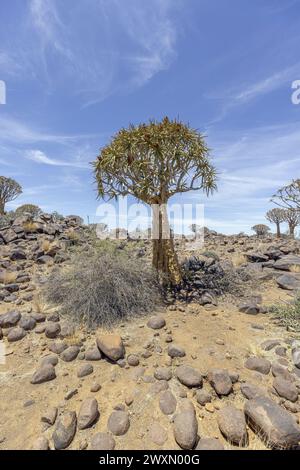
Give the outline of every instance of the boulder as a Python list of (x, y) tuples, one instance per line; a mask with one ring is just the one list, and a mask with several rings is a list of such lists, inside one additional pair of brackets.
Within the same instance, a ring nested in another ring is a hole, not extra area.
[(125, 349), (122, 340), (120, 336), (116, 334), (109, 334), (105, 335), (97, 336), (97, 345), (100, 351), (107, 357), (111, 360), (115, 362), (124, 357), (125, 353)]
[(218, 412), (217, 419), (218, 425), (221, 432), (229, 442), (240, 446), (244, 446), (247, 442), (247, 434), (246, 423), (244, 413), (236, 408), (232, 405), (227, 405)]
[(6, 313), (1, 315), (0, 316), (0, 327), (3, 328), (7, 328), (11, 327), (16, 326), (19, 321), (21, 317), (21, 316), (20, 312), (16, 311), (10, 311)]
[(202, 387), (203, 384), (203, 380), (201, 375), (198, 371), (191, 367), (186, 365), (182, 365), (177, 368), (176, 373), (178, 380), (184, 385), (188, 387)]
[(171, 358), (184, 357), (186, 354), (184, 349), (180, 346), (174, 343), (168, 346), (168, 354)]
[(246, 368), (259, 372), (266, 375), (270, 373), (271, 364), (269, 360), (259, 357), (251, 356), (246, 360), (245, 364), (244, 364)]
[(298, 446), (300, 439), (300, 429), (292, 415), (268, 397), (258, 397), (246, 402), (245, 405), (244, 410), (247, 421), (251, 427), (265, 442), (269, 447), (277, 449), (289, 449)]
[(174, 413), (176, 409), (177, 403), (177, 401), (175, 397), (172, 393), (171, 391), (167, 390), (161, 392), (159, 400), (159, 405), (161, 410), (163, 414), (168, 415), (170, 415)]
[(55, 449), (59, 450), (67, 448), (71, 443), (75, 435), (77, 422), (76, 413), (72, 411), (64, 413), (59, 419), (56, 426), (55, 430), (52, 436), (54, 444)]
[(177, 413), (174, 420), (174, 437), (178, 445), (183, 449), (189, 450), (194, 448), (197, 442), (198, 436), (198, 423), (195, 414), (194, 410), (188, 409)]
[(166, 324), (165, 320), (162, 316), (158, 315), (154, 316), (152, 316), (147, 323), (147, 326), (152, 329), (159, 329), (163, 328)]
[(82, 402), (78, 416), (78, 429), (82, 430), (87, 428), (93, 425), (98, 418), (99, 416), (98, 403), (96, 399), (94, 398), (87, 398)]
[(22, 339), (26, 336), (26, 331), (18, 326), (19, 327), (12, 328), (9, 332), (7, 336), (8, 343), (9, 342), (14, 342), (18, 341)]
[(37, 369), (37, 370), (33, 375), (31, 380), (31, 384), (39, 384), (50, 381), (56, 378), (55, 367), (51, 364), (46, 364)]
[(295, 384), (289, 381), (284, 379), (282, 376), (279, 376), (274, 379), (273, 384), (274, 389), (275, 389), (279, 396), (284, 398), (292, 402), (296, 402), (298, 398), (298, 390)]
[(232, 382), (229, 375), (228, 371), (224, 369), (213, 369), (209, 371), (208, 375), (208, 379), (211, 385), (214, 389), (218, 395), (229, 395), (232, 391)]
[(120, 436), (126, 434), (130, 426), (130, 422), (128, 413), (125, 411), (113, 411), (108, 420), (108, 430), (113, 434), (117, 436)]

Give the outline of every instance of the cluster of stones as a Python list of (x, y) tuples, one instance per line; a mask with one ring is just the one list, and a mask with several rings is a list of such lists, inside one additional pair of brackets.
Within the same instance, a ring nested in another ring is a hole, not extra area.
[(274, 278), (280, 288), (292, 291), (296, 291), (300, 289), (300, 273), (296, 271), (300, 270), (300, 263), (299, 248), (297, 244), (290, 243), (278, 244), (278, 246), (271, 245), (266, 249), (260, 252), (252, 251), (246, 254), (250, 265), (248, 267), (253, 269), (258, 273), (258, 277), (263, 280), (266, 280)]
[(67, 217), (57, 222), (52, 215), (43, 214), (33, 219), (26, 215), (15, 218), (10, 225), (0, 229), (0, 300), (9, 303), (21, 304), (25, 302), (29, 302), (33, 299), (36, 286), (32, 277), (32, 268), (35, 264), (41, 271), (55, 264), (60, 264), (68, 260), (68, 249), (74, 242), (79, 243), (89, 240), (89, 229), (81, 225), (79, 219), (75, 216)]
[[(247, 447), (249, 443), (249, 429), (253, 430), (270, 448), (281, 449), (297, 448), (300, 441), (300, 429), (293, 415), (299, 411), (298, 397), (300, 390), (300, 343), (296, 341), (291, 343), (291, 359), (294, 368), (292, 372), (286, 357), (287, 349), (282, 346), (280, 340), (267, 340), (260, 346), (267, 352), (274, 351), (279, 359), (272, 362), (265, 358), (252, 356), (248, 357), (244, 364), (245, 368), (263, 376), (273, 375), (273, 383), (271, 389), (248, 382), (240, 381), (238, 373), (225, 369), (211, 369), (205, 372), (185, 363), (186, 354), (184, 348), (170, 341), (166, 348), (166, 352), (170, 359), (170, 366), (155, 367), (154, 377), (143, 376), (146, 369), (139, 367), (140, 362), (138, 353), (126, 355), (124, 342), (119, 335), (105, 334), (97, 337), (96, 344), (84, 352), (85, 363), (78, 369), (77, 376), (81, 378), (93, 372), (92, 360), (105, 360), (123, 367), (135, 369), (137, 380), (141, 378), (150, 383), (150, 390), (158, 396), (158, 403), (161, 413), (169, 417), (172, 424), (174, 440), (181, 449), (216, 450), (225, 448), (219, 438), (202, 435), (197, 416), (197, 407), (203, 408), (210, 413), (216, 413), (216, 420), (221, 434), (231, 446)], [(118, 446), (117, 438), (126, 434), (131, 427), (131, 415), (130, 408), (135, 398), (127, 395), (123, 404), (116, 405), (108, 418), (106, 432), (96, 432), (96, 426), (101, 416), (101, 404), (92, 396), (84, 398), (78, 411), (63, 411), (60, 415), (57, 408), (48, 410), (40, 419), (53, 428), (52, 443), (44, 436), (40, 436), (34, 444), (34, 449), (64, 449), (70, 446), (77, 432), (89, 428), (95, 431), (86, 447), (97, 450), (111, 450)], [(36, 385), (56, 378), (55, 368), (59, 360), (66, 362), (74, 361), (80, 352), (80, 346), (66, 346), (63, 341), (59, 342), (51, 327), (47, 334), (54, 340), (51, 347), (52, 354), (45, 356), (31, 378), (31, 383)], [(162, 445), (166, 442), (167, 434), (163, 426), (156, 422), (149, 428), (149, 436), (156, 445)], [(169, 331), (163, 316), (155, 316), (148, 319), (147, 326), (155, 331), (154, 335), (159, 334), (159, 330)], [(244, 406), (238, 407), (227, 400), (240, 393), (245, 399)], [(174, 393), (174, 382), (183, 387), (179, 394)], [(91, 388), (91, 393), (96, 392), (102, 387), (95, 383)], [(193, 392), (194, 400), (188, 399), (185, 389)], [(224, 406), (219, 405), (224, 398)], [(213, 405), (217, 398), (218, 406)], [(7, 316), (3, 323), (7, 325)], [(143, 359), (150, 356), (145, 353)]]

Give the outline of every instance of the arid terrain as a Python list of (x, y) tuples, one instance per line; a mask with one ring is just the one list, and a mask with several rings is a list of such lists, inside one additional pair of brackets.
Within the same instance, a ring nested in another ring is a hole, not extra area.
[[(300, 438), (299, 417), (300, 365), (299, 334), (294, 326), (283, 323), (269, 308), (291, 302), (300, 284), (299, 241), (272, 237), (226, 236), (207, 231), (204, 248), (194, 250), (192, 241), (179, 241), (176, 247), (181, 261), (193, 257), (209, 260), (210, 265), (220, 262), (230, 263), (233, 270), (243, 271), (243, 288), (216, 297), (207, 289), (199, 297), (183, 299), (184, 293), (168, 299), (154, 311), (120, 323), (110, 328), (88, 328), (83, 324), (74, 326), (69, 316), (65, 317), (57, 306), (47, 304), (40, 292), (52, 270), (64, 269), (74, 245), (92, 244), (91, 230), (78, 224), (76, 219), (66, 219), (58, 224), (46, 218), (35, 223), (40, 225), (22, 230), (22, 220), (16, 226), (1, 230), (0, 291), (1, 358), (0, 373), (0, 449), (200, 449), (256, 449), (296, 447)], [(150, 242), (128, 240), (119, 243), (131, 247), (132, 253), (148, 262), (151, 256)]]

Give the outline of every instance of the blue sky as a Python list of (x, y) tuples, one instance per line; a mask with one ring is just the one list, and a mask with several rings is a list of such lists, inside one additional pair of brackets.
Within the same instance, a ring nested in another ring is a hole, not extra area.
[(58, 211), (65, 214), (77, 213), (93, 221), (98, 203), (90, 163), (94, 160), (100, 149), (120, 127), (164, 116), (178, 117), (205, 133), (219, 176), (219, 191), (207, 200), (203, 194), (194, 192), (175, 199), (180, 202), (197, 202), (205, 204), (206, 225), (224, 233), (249, 232), (252, 225), (265, 222), (264, 213), (273, 206), (268, 201), (276, 189), (299, 176), (300, 150), (300, 106), (292, 103), (292, 81), (300, 79), (300, 0), (25, 0), (1, 0), (0, 5), (0, 80), (5, 81), (7, 90), (6, 105), (0, 105), (0, 174), (13, 177), (21, 183), (24, 189), (23, 195), (7, 207), (12, 209), (25, 202), (37, 203), (46, 211)]

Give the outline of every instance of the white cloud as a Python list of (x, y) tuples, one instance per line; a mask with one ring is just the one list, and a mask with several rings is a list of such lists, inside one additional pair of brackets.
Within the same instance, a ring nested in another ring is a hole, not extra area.
[(71, 167), (82, 168), (90, 168), (89, 165), (81, 162), (60, 160), (58, 159), (49, 158), (45, 153), (40, 150), (30, 150), (25, 153), (25, 157), (29, 160), (33, 161), (37, 163), (42, 164), (53, 166)]
[[(57, 81), (62, 80), (61, 85), (68, 80), (72, 81), (72, 91), (85, 100), (85, 106), (96, 103), (115, 93), (129, 92), (138, 87), (142, 86), (158, 73), (168, 68), (176, 56), (175, 48), (176, 40), (176, 27), (170, 13), (178, 6), (178, 0), (152, 0), (148, 2), (116, 0), (89, 0), (88, 7), (85, 2), (78, 2), (72, 10), (72, 15), (65, 7), (65, 3), (52, 0), (31, 0), (29, 11), (34, 34), (38, 35), (38, 45), (44, 70), (48, 78), (48, 87), (57, 86)], [(52, 54), (56, 54), (61, 74), (57, 75), (57, 69), (51, 69)]]

